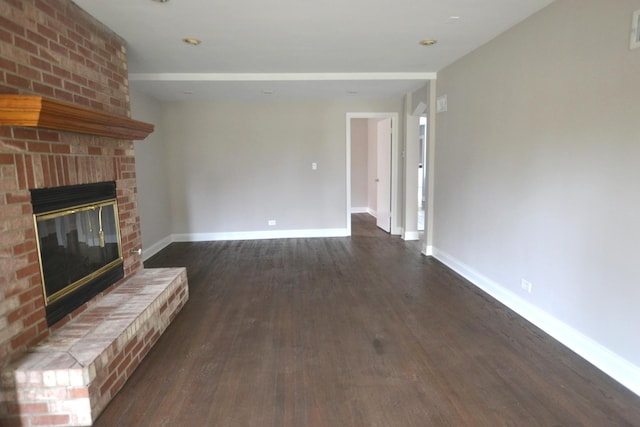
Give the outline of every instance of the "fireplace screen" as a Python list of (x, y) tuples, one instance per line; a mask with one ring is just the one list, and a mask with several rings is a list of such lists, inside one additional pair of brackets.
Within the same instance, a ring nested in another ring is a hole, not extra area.
[(70, 209), (39, 214), (35, 216), (36, 220), (41, 265), (46, 304), (52, 303), (122, 262), (122, 256), (120, 248), (116, 200), (111, 200), (99, 203), (76, 207)]

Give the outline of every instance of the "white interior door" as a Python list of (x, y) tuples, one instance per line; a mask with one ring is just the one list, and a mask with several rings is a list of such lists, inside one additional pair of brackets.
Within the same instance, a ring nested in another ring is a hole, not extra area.
[(417, 227), (418, 231), (425, 231), (426, 215), (426, 181), (427, 175), (426, 171), (427, 167), (427, 116), (425, 114), (420, 117), (420, 129), (419, 133), (420, 143), (420, 163), (418, 175), (418, 214)]
[(392, 144), (391, 119), (382, 119), (377, 124), (377, 207), (376, 211), (377, 219), (377, 226), (387, 232), (391, 232), (391, 154)]

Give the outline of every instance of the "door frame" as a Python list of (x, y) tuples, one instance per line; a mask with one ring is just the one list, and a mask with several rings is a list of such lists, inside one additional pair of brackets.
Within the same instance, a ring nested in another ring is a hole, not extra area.
[(400, 180), (399, 172), (400, 168), (399, 133), (398, 129), (399, 125), (399, 114), (396, 112), (346, 112), (346, 179), (346, 222), (347, 236), (351, 236), (352, 232), (351, 227), (351, 119), (391, 119), (392, 126), (391, 159), (391, 235), (401, 235), (401, 228), (396, 222), (398, 218), (398, 184)]
[[(369, 126), (369, 122), (375, 123), (376, 133), (376, 171), (375, 175), (376, 189), (376, 225), (387, 233), (391, 234), (391, 191), (392, 183), (391, 179), (392, 147), (392, 137), (391, 132), (393, 125), (391, 118), (385, 119), (367, 119), (368, 129), (372, 129), (374, 126)], [(368, 141), (370, 146), (372, 141)]]

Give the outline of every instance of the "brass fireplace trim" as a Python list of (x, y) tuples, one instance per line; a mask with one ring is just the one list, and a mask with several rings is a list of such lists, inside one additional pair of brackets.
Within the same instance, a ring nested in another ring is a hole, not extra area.
[[(108, 271), (122, 264), (123, 262), (122, 247), (119, 216), (116, 199), (110, 199), (102, 202), (86, 204), (52, 211), (35, 214), (33, 216), (39, 264), (43, 295), (45, 306), (59, 300)], [(79, 212), (93, 210), (106, 206), (113, 206), (118, 248), (118, 258), (86, 276), (67, 286), (61, 290), (51, 295), (47, 295), (47, 291), (45, 285), (45, 281), (40, 243), (40, 238), (38, 234), (38, 221), (52, 219)]]

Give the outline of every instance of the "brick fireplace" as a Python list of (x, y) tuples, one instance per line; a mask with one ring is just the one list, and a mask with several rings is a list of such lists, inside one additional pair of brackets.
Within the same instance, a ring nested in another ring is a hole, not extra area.
[[(116, 181), (123, 250), (125, 278), (142, 268), (140, 256), (134, 251), (142, 247), (136, 201), (135, 164), (133, 142), (113, 138), (35, 128), (0, 126), (0, 233), (0, 256), (2, 260), (0, 271), (0, 358), (5, 366), (48, 335), (49, 329), (46, 324), (30, 196), (31, 189), (109, 181)], [(130, 116), (125, 46), (123, 40), (68, 0), (42, 1), (38, 0), (18, 1), (1, 0), (0, 5), (0, 80), (0, 94), (37, 94), (122, 116)]]
[[(154, 284), (167, 274), (145, 272), (140, 258), (141, 240), (137, 199), (133, 140), (37, 127), (7, 126), (0, 124), (0, 367), (5, 373), (2, 378), (18, 388), (21, 379), (30, 384), (47, 385), (46, 372), (32, 376), (29, 370), (7, 380), (6, 369), (35, 353), (47, 361), (52, 358), (41, 351), (49, 337), (66, 334), (63, 329), (84, 314), (93, 320), (105, 315), (104, 309), (90, 307), (109, 306), (108, 298), (117, 300), (118, 296), (103, 295), (114, 288), (130, 295), (137, 292), (149, 295), (144, 289), (146, 279)], [(0, 94), (38, 95), (120, 117), (130, 117), (126, 53), (124, 41), (69, 0), (0, 0)], [(30, 192), (35, 189), (105, 182), (115, 181), (123, 260), (124, 278), (111, 288), (77, 309), (50, 328), (47, 324)], [(130, 362), (120, 371), (120, 360), (103, 360), (88, 361), (86, 377), (101, 379), (100, 403), (90, 402), (93, 414), (105, 406), (102, 391), (112, 397), (136, 366)], [(131, 329), (123, 327), (121, 333), (128, 335), (142, 334), (140, 343), (126, 344), (130, 357), (132, 349), (137, 349), (134, 358), (139, 362), (175, 313), (149, 327), (141, 325), (137, 317), (133, 317)], [(156, 296), (150, 302), (151, 311), (145, 311), (144, 317), (158, 317), (170, 306), (177, 311), (186, 302), (186, 276), (183, 271), (170, 273), (180, 278), (181, 289), (174, 289), (176, 295)], [(39, 403), (32, 407), (8, 404), (15, 393), (5, 389), (0, 392), (0, 414), (46, 413), (46, 405)], [(73, 375), (70, 369), (54, 384), (81, 398), (95, 391), (86, 384), (71, 384)], [(39, 420), (46, 425), (73, 425), (73, 416), (43, 415)], [(102, 349), (112, 359), (124, 357), (115, 345)], [(35, 419), (17, 417), (11, 425), (30, 425)], [(102, 365), (109, 366), (118, 372), (95, 373), (95, 369)]]

